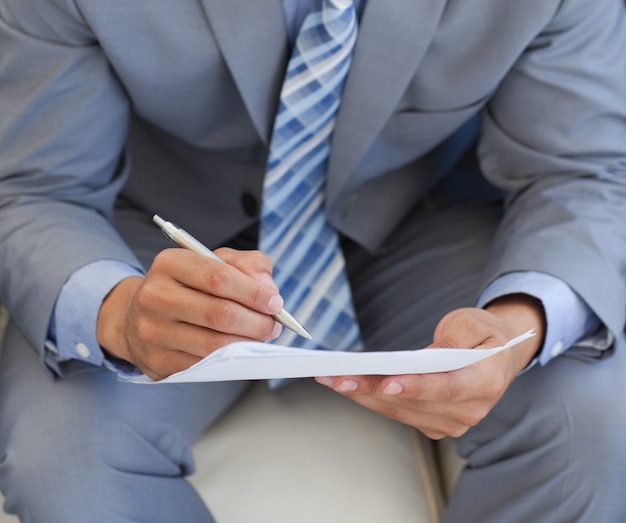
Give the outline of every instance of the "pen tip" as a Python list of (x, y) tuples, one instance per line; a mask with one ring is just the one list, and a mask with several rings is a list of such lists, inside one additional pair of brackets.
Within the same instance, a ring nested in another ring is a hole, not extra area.
[(306, 339), (311, 340), (313, 339), (309, 332), (296, 320), (293, 317), (294, 321), (289, 327), (300, 336)]
[(288, 312), (283, 308), (275, 317), (279, 322), (297, 334), (307, 339), (312, 340), (313, 338), (305, 328)]
[(156, 213), (153, 217), (153, 222), (159, 226), (159, 227), (163, 228), (163, 227), (166, 223), (167, 222), (158, 215)]
[(290, 327), (295, 332), (302, 337), (306, 339), (311, 340), (313, 339), (310, 333), (296, 320), (296, 322), (292, 325)]

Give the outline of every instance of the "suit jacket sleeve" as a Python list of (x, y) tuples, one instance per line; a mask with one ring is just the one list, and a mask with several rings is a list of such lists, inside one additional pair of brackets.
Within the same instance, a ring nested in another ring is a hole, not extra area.
[(3, 115), (0, 121), (0, 297), (30, 341), (38, 350), (43, 351), (51, 313), (60, 288), (76, 269), (98, 259), (116, 259), (136, 266), (140, 264), (111, 226), (110, 219), (115, 198), (126, 177), (127, 168), (122, 155), (129, 115), (129, 104), (123, 89), (112, 72), (93, 36), (88, 34), (79, 22), (80, 16), (69, 4), (60, 10), (55, 2), (17, 2), (8, 0), (0, 2), (0, 105)]
[(503, 81), (487, 107), (479, 153), (481, 164), (486, 176), (509, 194), (505, 216), (496, 238), (485, 279), (485, 284), (506, 273), (529, 270), (550, 274), (564, 281), (586, 302), (614, 335), (624, 329), (626, 306), (626, 28), (623, 2), (610, 0), (595, 2), (572, 0), (562, 3), (551, 23), (520, 58)]

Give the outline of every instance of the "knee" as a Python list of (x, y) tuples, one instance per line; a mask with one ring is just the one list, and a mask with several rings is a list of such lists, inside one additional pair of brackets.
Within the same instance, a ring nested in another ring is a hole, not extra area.
[[(626, 393), (626, 383), (623, 379), (626, 365), (625, 355), (621, 352), (604, 358), (582, 360), (571, 357), (562, 358), (552, 372), (545, 372), (546, 395), (543, 407), (546, 417), (550, 416), (554, 420), (559, 416), (563, 419), (559, 424), (560, 428), (566, 432), (568, 444), (577, 456), (586, 457), (595, 461), (617, 461), (626, 465), (626, 459), (621, 459), (620, 454), (625, 452), (623, 443), (626, 439), (626, 407), (622, 399)], [(617, 463), (610, 463), (607, 469), (614, 469)]]
[[(593, 470), (593, 481), (596, 489), (608, 491), (618, 485), (623, 485), (626, 480), (626, 448), (623, 444), (626, 440), (626, 408), (623, 401), (623, 388), (618, 380), (610, 380), (605, 383), (599, 383), (594, 379), (579, 382), (576, 389), (571, 388), (568, 393), (562, 392), (559, 401), (565, 421), (561, 428), (565, 434), (563, 442), (568, 448), (570, 461), (578, 465), (581, 477)], [(588, 370), (593, 374), (593, 369)]]
[[(626, 478), (626, 451), (624, 445), (626, 438), (626, 409), (622, 401), (623, 392), (620, 378), (601, 381), (594, 376), (586, 381), (580, 381), (574, 391), (572, 386), (568, 395), (560, 396), (567, 422), (563, 429), (565, 436), (561, 441), (568, 461), (562, 481), (563, 487), (563, 500), (573, 506), (579, 505), (579, 515), (577, 521), (621, 521), (626, 510), (626, 503), (622, 491)], [(593, 374), (595, 369), (591, 366), (588, 374)]]
[(94, 518), (94, 507), (104, 514), (109, 514), (124, 500), (133, 505), (132, 497), (138, 491), (146, 490), (142, 477), (155, 483), (161, 478), (177, 480), (192, 467), (190, 438), (165, 416), (152, 414), (170, 411), (162, 406), (167, 401), (178, 404), (178, 397), (168, 389), (136, 388), (119, 383), (112, 373), (96, 371), (79, 375), (69, 380), (50, 381), (43, 376), (37, 357), (14, 327), (8, 332), (11, 343), (3, 343), (0, 370), (0, 489), (4, 494), (7, 509), (27, 521), (66, 522), (73, 521), (105, 521), (107, 517)]
[(26, 408), (8, 431), (8, 436), (3, 443), (0, 465), (0, 488), (5, 495), (9, 509), (37, 520), (35, 515), (45, 510), (49, 517), (62, 517), (65, 513), (64, 505), (71, 499), (72, 509), (81, 514), (81, 506), (87, 510), (102, 506), (106, 499), (124, 499), (123, 488), (128, 488), (141, 477), (182, 477), (192, 462), (191, 451), (179, 447), (177, 459), (173, 459), (170, 443), (171, 435), (162, 434), (150, 441), (123, 418), (111, 412), (98, 409), (94, 412), (65, 405), (64, 412), (42, 412), (35, 408)]
[(485, 420), (468, 432), (460, 441), (459, 449), (470, 464), (460, 482), (465, 492), (476, 494), (474, 485), (489, 484), (494, 490), (501, 489), (503, 498), (521, 499), (519, 507), (532, 505), (548, 512), (556, 510), (553, 521), (622, 521), (626, 506), (621, 490), (626, 480), (626, 457), (623, 443), (626, 439), (626, 408), (623, 404), (624, 391), (622, 361), (626, 358), (619, 356), (591, 363), (564, 356), (542, 368), (533, 369), (516, 380), (499, 403)]

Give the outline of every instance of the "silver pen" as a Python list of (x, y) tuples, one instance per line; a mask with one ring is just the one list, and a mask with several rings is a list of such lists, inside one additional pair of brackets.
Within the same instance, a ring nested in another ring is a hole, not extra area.
[[(205, 256), (224, 262), (221, 258), (186, 231), (170, 222), (163, 219), (159, 215), (154, 215), (153, 220), (160, 228), (164, 235), (180, 247), (188, 249)], [(297, 334), (308, 339), (313, 339), (307, 330), (284, 308), (274, 316), (274, 319)]]

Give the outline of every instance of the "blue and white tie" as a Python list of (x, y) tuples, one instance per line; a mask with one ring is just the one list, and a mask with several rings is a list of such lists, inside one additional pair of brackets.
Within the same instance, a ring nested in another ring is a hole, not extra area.
[(314, 8), (305, 20), (296, 41), (283, 86), (273, 132), (265, 182), (260, 234), (260, 247), (272, 257), (274, 264), (274, 278), (285, 300), (286, 306), (312, 335), (314, 341), (304, 340), (285, 328), (275, 343), (303, 347), (336, 350), (361, 350), (360, 332), (355, 317), (350, 288), (337, 233), (327, 220), (325, 213), (325, 182), (331, 139), (340, 102), (340, 97), (351, 62), (351, 55), (357, 36), (356, 12), (352, 0), (316, 0)]

